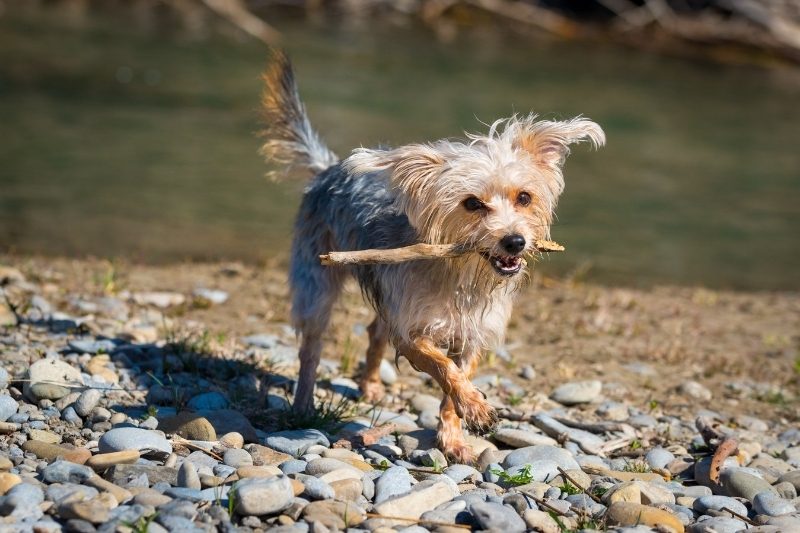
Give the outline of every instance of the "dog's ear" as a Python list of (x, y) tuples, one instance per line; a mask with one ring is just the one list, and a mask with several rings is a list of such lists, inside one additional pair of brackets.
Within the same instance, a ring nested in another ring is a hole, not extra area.
[(528, 153), (537, 164), (553, 169), (560, 170), (568, 154), (570, 144), (588, 141), (596, 148), (605, 144), (605, 133), (597, 123), (583, 117), (579, 117), (566, 121), (536, 121), (533, 116), (520, 120), (517, 126), (513, 142), (514, 147)]
[(437, 179), (446, 168), (446, 159), (443, 153), (434, 146), (427, 144), (412, 144), (389, 150), (357, 148), (344, 163), (345, 168), (354, 174), (385, 172), (389, 173), (392, 187), (396, 195), (397, 206), (408, 216), (410, 222), (422, 235), (429, 237), (435, 209), (441, 199), (437, 197)]

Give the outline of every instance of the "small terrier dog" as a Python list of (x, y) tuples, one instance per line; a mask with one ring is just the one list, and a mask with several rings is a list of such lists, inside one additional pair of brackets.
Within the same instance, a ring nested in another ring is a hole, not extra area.
[[(515, 116), (494, 122), (486, 135), (467, 134), (465, 141), (443, 140), (394, 148), (356, 149), (343, 161), (327, 148), (312, 128), (298, 94), (288, 57), (278, 52), (264, 76), (266, 86), (262, 101), (265, 121), (263, 156), (283, 164), (302, 166), (315, 174), (304, 194), (297, 218), (291, 254), (292, 321), (301, 339), (300, 370), (293, 407), (298, 412), (313, 409), (313, 394), (322, 345), (321, 340), (329, 321), (331, 309), (348, 275), (354, 275), (377, 315), (368, 327), (369, 339), (365, 369), (360, 385), (363, 396), (371, 402), (384, 395), (378, 369), (389, 342), (416, 370), (428, 373), (443, 390), (437, 438), (440, 449), (452, 460), (469, 463), (475, 458), (465, 441), (461, 420), (473, 431), (486, 431), (496, 423), (497, 414), (471, 380), (482, 353), (502, 343), (512, 308), (512, 300), (526, 279), (523, 256), (534, 252), (534, 240), (547, 238), (558, 198), (564, 187), (562, 168), (570, 144), (588, 141), (597, 148), (605, 143), (605, 134), (598, 124), (582, 117), (564, 121), (537, 120), (535, 115)], [(332, 251), (403, 247), (420, 242), (436, 244), (465, 243), (480, 251), (453, 258), (410, 261), (405, 263), (330, 267), (321, 266), (319, 255)]]

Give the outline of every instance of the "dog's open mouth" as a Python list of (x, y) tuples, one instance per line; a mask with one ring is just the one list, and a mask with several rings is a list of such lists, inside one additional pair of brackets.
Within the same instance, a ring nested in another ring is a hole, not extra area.
[(487, 253), (482, 253), (483, 257), (490, 263), (496, 272), (502, 276), (512, 276), (518, 273), (522, 268), (525, 263), (522, 257), (518, 256), (496, 255), (491, 255)]

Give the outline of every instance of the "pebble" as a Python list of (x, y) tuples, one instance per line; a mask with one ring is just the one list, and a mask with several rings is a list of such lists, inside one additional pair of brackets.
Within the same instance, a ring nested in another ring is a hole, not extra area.
[(554, 390), (550, 397), (552, 400), (565, 405), (574, 405), (584, 403), (588, 403), (598, 398), (602, 390), (602, 382), (594, 380), (588, 381), (572, 382), (561, 385)]
[(397, 495), (384, 500), (374, 506), (375, 512), (383, 515), (417, 519), (426, 511), (432, 510), (441, 504), (452, 500), (459, 492), (445, 482), (429, 480), (420, 482), (411, 491)]
[(712, 395), (711, 391), (701, 384), (695, 381), (688, 381), (681, 384), (678, 388), (678, 392), (693, 399), (704, 401), (709, 401), (712, 399)]
[(291, 455), (293, 457), (298, 457), (306, 452), (309, 447), (315, 445), (321, 445), (326, 447), (330, 447), (330, 443), (325, 435), (318, 430), (314, 429), (303, 429), (299, 430), (291, 430), (276, 432), (269, 435), (265, 440), (265, 444), (272, 449)]
[(117, 464), (132, 464), (137, 462), (140, 457), (140, 452), (137, 450), (123, 450), (123, 451), (98, 454), (93, 456), (86, 460), (85, 464), (90, 467), (96, 470), (103, 470)]
[(82, 417), (87, 417), (98, 404), (102, 397), (102, 394), (100, 390), (91, 388), (86, 390), (81, 393), (75, 402), (73, 407), (78, 415)]
[(26, 397), (37, 401), (43, 399), (57, 400), (69, 394), (73, 388), (83, 386), (83, 380), (79, 371), (68, 363), (55, 358), (47, 358), (36, 361), (29, 367), (27, 376), (28, 380), (23, 384), (23, 391)]
[(236, 468), (253, 465), (253, 458), (246, 450), (234, 448), (230, 448), (225, 451), (223, 458), (224, 464)]
[(710, 517), (693, 524), (688, 527), (688, 533), (734, 533), (747, 532), (751, 531), (745, 523), (737, 519), (726, 517)]
[(95, 475), (93, 470), (86, 466), (63, 460), (59, 460), (49, 465), (42, 470), (42, 478), (49, 483), (81, 483)]
[[(304, 484), (304, 490), (302, 494), (311, 500), (318, 500), (333, 499), (336, 494), (331, 485), (320, 479), (311, 475), (295, 474), (295, 479)], [(346, 480), (342, 480), (337, 482), (348, 481)]]
[(490, 502), (476, 502), (470, 506), (470, 512), (481, 529), (499, 533), (506, 532), (510, 533), (515, 532), (524, 532), (526, 529), (526, 523), (517, 513), (512, 507), (498, 503)]
[(254, 515), (259, 516), (273, 514), (288, 508), (294, 497), (294, 491), (291, 481), (286, 476), (277, 476), (269, 478), (251, 478), (238, 481), (232, 486), (236, 496), (234, 505), (237, 512), (243, 515)]
[(244, 444), (244, 438), (240, 433), (236, 432), (230, 432), (223, 435), (219, 440), (221, 445), (225, 447), (232, 448), (243, 448)]
[(572, 454), (564, 448), (548, 445), (536, 445), (522, 448), (515, 450), (506, 456), (501, 464), (507, 469), (514, 466), (532, 464), (538, 461), (551, 461), (565, 470), (580, 469), (579, 465), (575, 460)]
[(379, 375), (382, 382), (387, 385), (391, 385), (397, 382), (398, 378), (397, 372), (394, 365), (387, 360), (383, 359), (380, 366), (379, 371)]
[(700, 513), (706, 513), (710, 510), (720, 511), (724, 507), (743, 515), (747, 515), (748, 511), (744, 504), (737, 500), (731, 497), (715, 495), (699, 497), (694, 501), (693, 508), (696, 511)]
[(378, 504), (394, 496), (407, 493), (411, 490), (413, 479), (406, 468), (399, 466), (395, 466), (386, 470), (375, 482), (375, 492), (374, 503)]
[(185, 296), (179, 293), (164, 291), (153, 291), (149, 292), (145, 292), (133, 293), (132, 298), (133, 302), (139, 305), (149, 305), (164, 309), (165, 308), (181, 305), (185, 302)]
[(771, 516), (778, 516), (795, 513), (797, 509), (791, 502), (782, 498), (773, 490), (768, 490), (757, 494), (753, 497), (753, 508), (756, 513)]
[(100, 439), (98, 445), (100, 453), (106, 453), (123, 451), (128, 450), (138, 450), (146, 454), (148, 452), (157, 452), (164, 455), (172, 454), (172, 446), (168, 440), (159, 433), (153, 431), (136, 428), (114, 428), (104, 434)]
[(0, 422), (4, 422), (8, 420), (12, 415), (16, 414), (18, 409), (18, 405), (17, 401), (10, 396), (6, 394), (2, 394), (0, 397)]
[(549, 436), (536, 432), (518, 429), (508, 428), (500, 428), (494, 432), (494, 438), (499, 441), (515, 448), (520, 448), (538, 445), (557, 445), (557, 441)]
[(215, 429), (208, 419), (198, 414), (186, 412), (184, 411), (172, 417), (168, 417), (159, 421), (158, 426), (164, 432), (170, 434), (176, 434), (188, 440), (205, 441), (213, 441), (217, 440), (217, 435)]
[(227, 409), (229, 405), (227, 398), (219, 392), (213, 391), (194, 396), (190, 399), (187, 405), (188, 408), (198, 411), (207, 410), (216, 410)]
[(528, 528), (540, 533), (561, 533), (562, 529), (549, 513), (534, 509), (528, 509), (522, 513), (522, 517)]
[(660, 447), (656, 447), (649, 451), (645, 456), (645, 461), (651, 469), (665, 469), (675, 458), (674, 454), (665, 449)]
[(0, 496), (5, 494), (12, 488), (23, 481), (18, 475), (12, 473), (6, 472), (2, 472), (0, 475)]
[(177, 484), (181, 487), (192, 489), (201, 489), (201, 482), (196, 468), (192, 462), (184, 460), (178, 470), (177, 479)]
[(653, 507), (629, 502), (617, 502), (608, 507), (605, 517), (609, 525), (632, 526), (641, 524), (652, 527), (659, 526), (665, 526), (670, 528), (677, 533), (683, 533), (685, 529), (683, 523), (674, 515), (667, 511)]
[(193, 296), (211, 304), (218, 305), (225, 303), (228, 299), (229, 295), (226, 291), (216, 289), (196, 288), (193, 292)]
[(302, 516), (305, 521), (314, 524), (318, 523), (332, 531), (342, 531), (361, 523), (366, 519), (366, 512), (358, 506), (348, 502), (328, 501), (311, 502), (302, 509)]
[(727, 496), (744, 498), (752, 502), (756, 494), (766, 491), (774, 491), (771, 485), (763, 479), (752, 474), (740, 468), (728, 468), (721, 471), (720, 476), (720, 482), (723, 488), (724, 492)]
[(53, 460), (60, 457), (73, 463), (82, 464), (86, 462), (91, 456), (91, 452), (83, 448), (71, 448), (54, 444), (32, 440), (28, 440), (22, 445), (22, 449), (27, 452), (32, 453), (41, 459), (48, 460)]

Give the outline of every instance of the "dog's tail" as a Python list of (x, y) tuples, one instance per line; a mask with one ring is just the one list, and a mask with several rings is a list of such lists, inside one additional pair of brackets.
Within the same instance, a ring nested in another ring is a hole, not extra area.
[[(259, 135), (265, 139), (260, 152), (268, 161), (282, 165), (288, 170), (298, 166), (306, 168), (316, 174), (337, 163), (339, 159), (325, 144), (311, 126), (304, 105), (300, 100), (291, 64), (286, 54), (281, 51), (273, 51), (271, 64), (263, 76), (265, 87), (262, 97), (262, 108), (264, 127)], [(280, 176), (279, 172), (272, 171), (268, 174), (274, 178)]]

